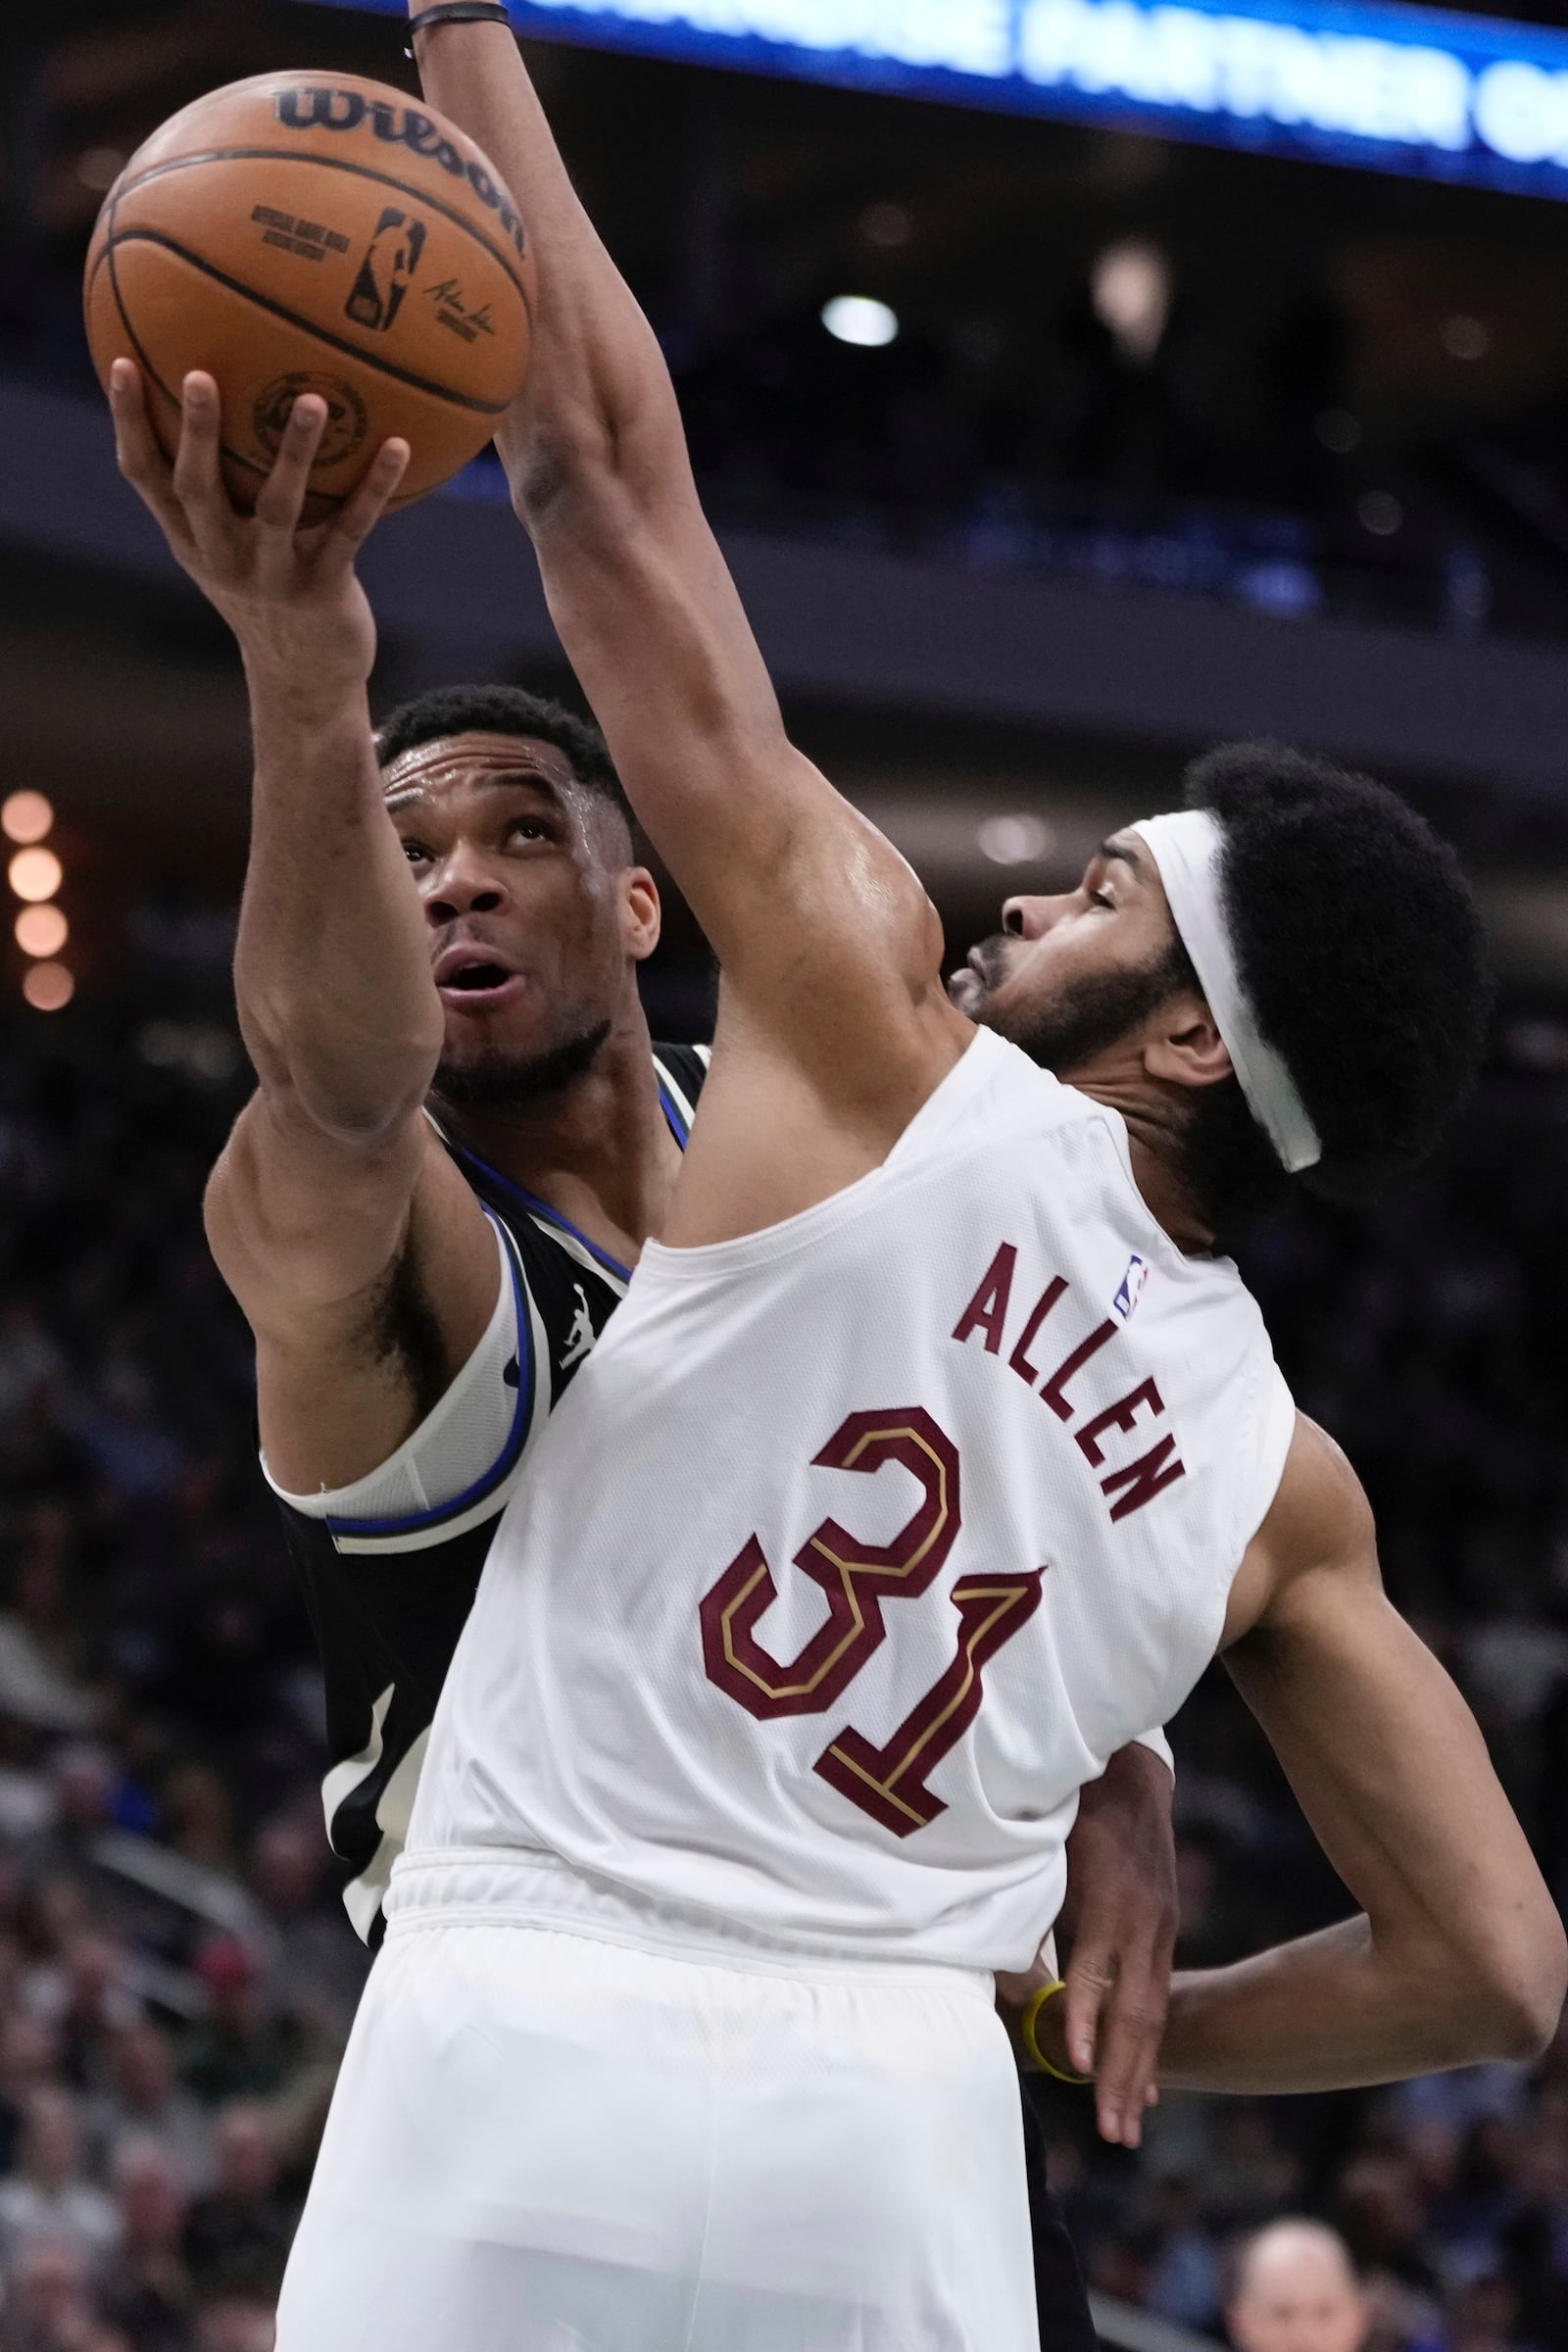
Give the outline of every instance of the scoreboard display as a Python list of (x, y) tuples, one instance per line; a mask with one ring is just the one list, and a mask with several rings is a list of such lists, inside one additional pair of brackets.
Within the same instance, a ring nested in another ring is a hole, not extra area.
[[(1505, 20), (1352, 0), (512, 0), (519, 33), (725, 67), (1313, 158), (1359, 168), (1494, 185), (1548, 197), (1568, 197), (1568, 32)], [(348, 0), (350, 4), (402, 15), (402, 0)]]

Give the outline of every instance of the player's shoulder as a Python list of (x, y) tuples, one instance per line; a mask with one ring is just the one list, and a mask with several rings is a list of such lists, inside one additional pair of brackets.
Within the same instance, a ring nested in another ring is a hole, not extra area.
[(1288, 1451), (1273, 1500), (1248, 1546), (1230, 1595), (1222, 1646), (1289, 1632), (1293, 1625), (1308, 1621), (1323, 1602), (1380, 1584), (1373, 1514), (1361, 1483), (1340, 1446), (1308, 1417), (1296, 1409)]
[(1273, 1503), (1258, 1534), (1273, 1583), (1279, 1591), (1309, 1571), (1340, 1568), (1358, 1572), (1376, 1561), (1375, 1522), (1367, 1494), (1347, 1455), (1326, 1431), (1298, 1409), (1288, 1453)]

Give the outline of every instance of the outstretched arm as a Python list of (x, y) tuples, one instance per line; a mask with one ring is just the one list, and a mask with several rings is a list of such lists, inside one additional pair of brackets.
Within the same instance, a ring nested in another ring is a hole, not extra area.
[(1301, 1421), (1277, 1501), (1243, 1569), (1233, 1607), (1251, 1623), (1226, 1656), (1235, 1682), (1263, 1728), (1327, 1856), (1362, 1909), (1359, 1917), (1224, 1969), (1176, 1976), (1159, 2071), (1170, 2085), (1228, 2091), (1297, 2091), (1379, 2082), (1492, 2059), (1535, 2056), (1555, 2032), (1568, 1979), (1564, 1930), (1493, 1768), (1476, 1722), (1441, 1665), (1388, 1602), (1379, 1578), (1370, 1509), (1348, 1464), (1320, 1431)]
[(961, 1047), (965, 1032), (939, 986), (940, 929), (922, 890), (903, 859), (790, 745), (763, 662), (695, 490), (673, 387), (658, 342), (576, 198), (511, 33), (497, 25), (447, 23), (415, 37), (426, 93), (486, 148), (516, 197), (536, 252), (540, 287), (536, 351), (529, 384), (500, 438), (518, 513), (534, 539), (553, 616), (640, 816), (703, 923), (724, 969), (730, 1011), (810, 1080), (829, 1107), (889, 1101), (887, 1146)]
[(396, 1269), (417, 1263), (425, 1292), (439, 1299), (446, 1361), (425, 1374), (451, 1377), (479, 1339), (496, 1298), (496, 1251), (481, 1210), (430, 1133), (420, 1108), (442, 1046), (443, 1014), (431, 976), (427, 930), (398, 836), (382, 806), (366, 694), (376, 639), (353, 559), (400, 479), (407, 448), (388, 443), (335, 521), (301, 530), (299, 514), (326, 412), (313, 395), (299, 400), (253, 517), (235, 513), (220, 475), (220, 389), (205, 373), (186, 378), (180, 450), (172, 467), (152, 435), (136, 368), (117, 361), (110, 389), (121, 466), (163, 527), (176, 557), (235, 632), (246, 671), (255, 756), (252, 836), (234, 973), (241, 1030), (261, 1085), (238, 1122), (209, 1187), (206, 1221), (214, 1255), (256, 1333), (262, 1440), (273, 1477), (296, 1494), (348, 1484), (382, 1463), (416, 1426), (427, 1400), (397, 1348), (385, 1346), (383, 1308)]

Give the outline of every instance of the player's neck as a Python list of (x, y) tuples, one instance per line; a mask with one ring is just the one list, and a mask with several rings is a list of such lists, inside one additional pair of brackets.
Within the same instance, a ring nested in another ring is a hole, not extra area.
[(1113, 1079), (1087, 1074), (1066, 1081), (1118, 1112), (1126, 1125), (1133, 1175), (1147, 1207), (1169, 1239), (1187, 1255), (1211, 1255), (1217, 1244), (1212, 1218), (1197, 1198), (1187, 1174), (1181, 1137), (1186, 1105), (1167, 1100), (1163, 1091), (1152, 1096), (1145, 1085), (1119, 1084)]
[(653, 1064), (650, 1034), (639, 1004), (619, 1016), (586, 1071), (534, 1102), (492, 1108), (436, 1105), (446, 1132), (516, 1185), (546, 1202), (622, 1263), (633, 1264), (645, 1241), (661, 1229), (682, 1154), (664, 1115)]

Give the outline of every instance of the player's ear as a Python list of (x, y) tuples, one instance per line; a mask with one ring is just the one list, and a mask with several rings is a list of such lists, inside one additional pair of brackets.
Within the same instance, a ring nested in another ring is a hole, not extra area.
[(1152, 1020), (1144, 1049), (1145, 1067), (1150, 1076), (1170, 1083), (1200, 1088), (1220, 1083), (1234, 1072), (1231, 1057), (1204, 998), (1192, 990), (1178, 991)]
[(633, 960), (640, 961), (648, 957), (658, 944), (662, 927), (662, 907), (657, 885), (652, 874), (643, 866), (629, 866), (621, 874), (621, 928), (626, 953)]

